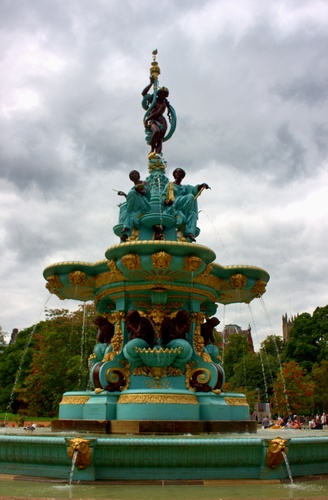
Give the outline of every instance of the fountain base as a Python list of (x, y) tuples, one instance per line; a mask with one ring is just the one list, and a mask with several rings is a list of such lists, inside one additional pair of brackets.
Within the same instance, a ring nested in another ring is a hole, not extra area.
[(67, 432), (71, 431), (86, 432), (93, 432), (99, 434), (156, 434), (163, 435), (186, 434), (216, 434), (227, 433), (225, 434), (235, 433), (239, 434), (244, 433), (256, 434), (257, 430), (257, 422), (249, 420), (241, 421), (217, 421), (167, 420), (163, 421), (141, 420), (115, 420), (111, 421), (83, 420), (67, 420), (56, 420), (52, 421), (51, 430), (57, 432)]

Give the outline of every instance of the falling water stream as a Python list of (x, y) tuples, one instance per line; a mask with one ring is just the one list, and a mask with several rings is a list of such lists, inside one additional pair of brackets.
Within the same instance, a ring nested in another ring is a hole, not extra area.
[(161, 197), (161, 183), (159, 175), (157, 179), (158, 181), (158, 192), (159, 202), (160, 220), (160, 228), (163, 232), (163, 216), (162, 212), (163, 212), (162, 208)]
[(283, 454), (284, 459), (288, 474), (291, 484), (293, 484), (293, 480), (292, 476), (289, 462), (286, 454), (285, 451), (282, 451), (282, 456)]
[(70, 471), (69, 480), (69, 485), (72, 485), (73, 478), (75, 467), (75, 465), (78, 453), (78, 450), (75, 450), (73, 454), (71, 467)]

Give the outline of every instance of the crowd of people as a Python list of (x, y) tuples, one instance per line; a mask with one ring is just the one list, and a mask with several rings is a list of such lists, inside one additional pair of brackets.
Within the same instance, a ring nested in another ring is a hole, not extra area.
[(288, 429), (297, 429), (306, 428), (307, 424), (309, 429), (324, 429), (328, 424), (328, 416), (324, 413), (321, 415), (318, 414), (312, 417), (308, 422), (305, 416), (299, 416), (295, 414), (292, 416), (285, 416), (284, 418), (278, 417), (276, 419), (272, 419), (267, 415), (265, 415), (262, 421), (262, 427), (265, 429), (279, 429), (283, 428)]

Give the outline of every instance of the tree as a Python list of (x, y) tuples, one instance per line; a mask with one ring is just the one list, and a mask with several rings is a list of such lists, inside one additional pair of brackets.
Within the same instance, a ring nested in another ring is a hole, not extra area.
[(328, 413), (328, 387), (327, 383), (328, 365), (328, 360), (323, 360), (320, 364), (316, 363), (313, 366), (311, 377), (314, 383), (314, 402), (315, 410), (318, 414), (323, 412)]
[(294, 360), (303, 368), (310, 372), (314, 363), (319, 362), (323, 359), (327, 358), (328, 350), (328, 306), (321, 308), (317, 307), (312, 316), (308, 313), (304, 313), (296, 318), (290, 332), (290, 338), (286, 345), (284, 353), (284, 361), (289, 361)]
[(96, 329), (92, 321), (96, 313), (93, 305), (89, 305), (72, 313), (65, 309), (51, 310), (47, 312), (47, 319), (30, 328), (20, 331), (14, 344), (7, 347), (4, 353), (0, 358), (0, 410), (5, 411), (9, 410), (14, 413), (22, 412), (28, 415), (39, 416), (55, 416), (58, 411), (58, 405), (64, 391), (86, 389), (88, 381), (88, 359), (96, 342)]
[(274, 357), (281, 356), (285, 348), (285, 344), (281, 336), (275, 335), (270, 335), (263, 341), (262, 341), (260, 346), (262, 351), (266, 353), (268, 356), (270, 355)]
[(293, 414), (308, 414), (312, 413), (314, 401), (313, 395), (314, 391), (314, 384), (306, 374), (306, 370), (304, 369), (294, 361), (291, 361), (283, 364), (281, 371), (279, 371), (274, 387), (274, 397), (271, 398), (271, 403), (273, 411), (280, 415)]
[(247, 355), (234, 365), (234, 375), (229, 380), (229, 385), (232, 390), (237, 390), (237, 388), (242, 387), (249, 392), (260, 393), (260, 397), (261, 401), (269, 402), (270, 397), (273, 392), (273, 387), (279, 367), (278, 361), (276, 357), (264, 355), (262, 352), (258, 353), (249, 352)]
[(14, 344), (7, 346), (3, 354), (0, 358), (0, 411), (9, 411), (16, 413), (21, 406), (22, 405), (17, 398), (17, 390), (23, 382), (25, 378), (31, 362), (34, 343), (33, 335), (37, 330), (38, 326), (34, 326), (20, 331)]
[[(223, 363), (225, 373), (227, 381), (230, 381), (234, 374), (235, 370), (235, 366), (239, 364), (245, 357), (251, 351), (247, 341), (247, 338), (241, 334), (238, 333), (229, 335), (229, 339), (224, 352)], [(244, 383), (240, 385), (245, 385), (245, 381)]]
[(5, 339), (5, 333), (7, 333), (3, 331), (1, 325), (0, 326), (0, 346), (4, 346), (6, 344)]
[(49, 319), (40, 323), (35, 338), (35, 347), (28, 375), (18, 390), (18, 398), (27, 408), (28, 414), (36, 416), (47, 416), (51, 417), (57, 414), (60, 401), (64, 392), (76, 390), (85, 390), (88, 383), (88, 358), (92, 351), (96, 340), (96, 329), (92, 322), (95, 314), (94, 306), (87, 306), (86, 311), (81, 309), (72, 313), (65, 310), (51, 310), (48, 315)]

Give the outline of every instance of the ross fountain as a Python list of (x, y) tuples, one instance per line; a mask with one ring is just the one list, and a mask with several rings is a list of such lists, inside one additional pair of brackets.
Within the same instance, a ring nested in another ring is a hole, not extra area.
[[(93, 300), (102, 319), (98, 337), (101, 337), (90, 360), (90, 380), (93, 391), (64, 393), (60, 407), (59, 420), (53, 423), (53, 430), (84, 429), (111, 432), (158, 432), (162, 433), (220, 431), (256, 432), (256, 422), (250, 420), (247, 401), (243, 394), (223, 393), (224, 373), (218, 353), (218, 347), (212, 343), (213, 329), (218, 322), (214, 317), (218, 303), (249, 302), (263, 294), (270, 275), (256, 266), (222, 266), (214, 262), (215, 253), (210, 249), (195, 242), (200, 230), (197, 226), (197, 199), (209, 186), (205, 183), (194, 186), (182, 184), (185, 173), (180, 167), (174, 170), (172, 183), (166, 176), (166, 164), (162, 151), (162, 143), (172, 136), (176, 123), (176, 110), (167, 102), (168, 89), (158, 86), (159, 67), (154, 53), (150, 73), (150, 83), (142, 92), (145, 111), (144, 121), (147, 141), (152, 148), (148, 158), (149, 176), (141, 182), (139, 172), (133, 170), (129, 176), (134, 185), (127, 194), (120, 192), (127, 200), (121, 204), (119, 220), (113, 231), (121, 240), (105, 252), (106, 259), (96, 263), (68, 262), (53, 264), (44, 270), (48, 290), (63, 299)], [(164, 114), (167, 109), (171, 124), (169, 131)], [(104, 330), (108, 331), (108, 337), (104, 339)], [(152, 86), (154, 94), (148, 94)]]
[[(0, 436), (0, 462), (2, 473), (55, 478), (69, 478), (69, 482), (101, 480), (193, 480), (238, 478), (275, 480), (297, 475), (328, 473), (328, 438), (291, 438), (271, 443), (272, 439), (257, 437), (257, 422), (251, 420), (245, 394), (222, 392), (225, 377), (217, 346), (213, 342), (213, 328), (219, 322), (215, 317), (217, 304), (248, 303), (264, 294), (270, 275), (259, 267), (241, 265), (223, 266), (214, 262), (216, 255), (210, 249), (195, 242), (201, 230), (197, 227), (198, 198), (209, 186), (205, 183), (194, 186), (183, 184), (185, 173), (180, 167), (174, 170), (172, 183), (166, 176), (166, 164), (162, 151), (162, 144), (173, 135), (176, 124), (175, 110), (167, 101), (168, 89), (158, 86), (159, 68), (154, 50), (150, 73), (150, 83), (143, 92), (144, 121), (147, 141), (151, 148), (148, 158), (149, 174), (145, 181), (140, 180), (139, 171), (129, 173), (133, 185), (128, 194), (117, 192), (126, 198), (120, 207), (118, 224), (113, 228), (120, 241), (105, 252), (106, 259), (93, 263), (73, 261), (57, 263), (45, 268), (44, 275), (49, 291), (61, 298), (95, 302), (99, 316), (96, 320), (98, 331), (97, 343), (90, 358), (90, 390), (64, 393), (59, 410), (59, 419), (52, 421), (52, 436)], [(75, 432), (91, 434), (91, 438), (77, 437)], [(170, 121), (169, 131), (164, 114), (166, 110)]]

